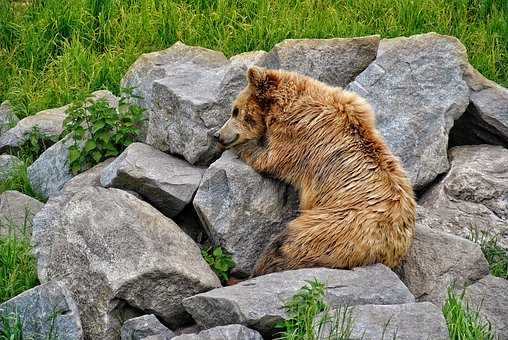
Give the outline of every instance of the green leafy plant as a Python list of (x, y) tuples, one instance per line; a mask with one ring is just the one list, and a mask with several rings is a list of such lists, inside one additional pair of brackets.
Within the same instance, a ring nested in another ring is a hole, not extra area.
[(350, 310), (347, 306), (341, 306), (332, 312), (324, 300), (326, 289), (325, 285), (317, 280), (309, 282), (298, 291), (285, 306), (288, 317), (286, 320), (278, 324), (277, 328), (281, 329), (278, 339), (289, 340), (315, 340), (320, 339), (341, 340), (345, 340), (351, 337), (353, 321)]
[(131, 89), (122, 89), (122, 94), (117, 108), (111, 107), (105, 99), (81, 101), (75, 103), (69, 108), (65, 123), (64, 134), (69, 134), (74, 143), (69, 147), (69, 159), (71, 171), (75, 174), (86, 170), (110, 157), (118, 156), (127, 146), (133, 142), (140, 132), (140, 126), (144, 118), (144, 109), (137, 105), (129, 103), (130, 98), (134, 97)]
[(475, 310), (470, 307), (468, 303), (464, 301), (464, 293), (457, 295), (451, 286), (448, 290), (447, 300), (443, 306), (443, 313), (447, 323), (449, 334), (451, 340), (491, 340), (495, 339), (495, 335), (488, 320), (484, 320), (480, 315), (479, 310)]
[(14, 152), (18, 158), (22, 160), (25, 164), (29, 165), (35, 161), (41, 154), (57, 141), (57, 138), (48, 136), (43, 133), (38, 126), (34, 126), (25, 137), (24, 143)]
[(202, 256), (212, 269), (223, 282), (229, 280), (230, 271), (234, 268), (235, 264), (231, 256), (227, 254), (223, 251), (221, 247), (216, 247), (213, 249), (210, 247), (202, 250)]
[(479, 244), (481, 248), (483, 253), (489, 264), (491, 274), (501, 278), (508, 279), (508, 250), (502, 247), (498, 244), (498, 240), (496, 236), (488, 236), (485, 232), (481, 232), (476, 229), (471, 231), (469, 239)]

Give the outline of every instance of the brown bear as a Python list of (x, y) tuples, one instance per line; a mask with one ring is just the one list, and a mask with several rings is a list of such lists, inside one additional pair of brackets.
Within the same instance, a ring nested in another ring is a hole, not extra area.
[(297, 73), (253, 67), (247, 71), (248, 84), (234, 102), (231, 116), (216, 135), (224, 148), (234, 148), (243, 160), (259, 172), (269, 174), (294, 186), (299, 191), (300, 215), (289, 223), (283, 232), (275, 237), (266, 248), (257, 263), (253, 276), (284, 270), (320, 266), (336, 268), (349, 268), (380, 262), (392, 268), (400, 264), (412, 241), (415, 227), (415, 202), (412, 188), (399, 161), (391, 152), (376, 129), (373, 110), (367, 102), (355, 93), (333, 87)]

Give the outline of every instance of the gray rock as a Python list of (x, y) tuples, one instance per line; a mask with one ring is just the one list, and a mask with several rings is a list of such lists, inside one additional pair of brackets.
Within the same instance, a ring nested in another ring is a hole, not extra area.
[(401, 160), (415, 189), (421, 189), (434, 180), (438, 175), (447, 171), (449, 167), (447, 156), (448, 133), (453, 125), (454, 120), (459, 118), (466, 109), (469, 99), (469, 89), (463, 77), (467, 64), (467, 57), (465, 48), (456, 38), (430, 33), (411, 37), (381, 40), (376, 60), (349, 85), (348, 89), (353, 90), (368, 100), (376, 112), (377, 127), (391, 149)]
[[(83, 339), (83, 333), (79, 315), (79, 311), (69, 291), (62, 282), (52, 281), (28, 290), (0, 305), (0, 315), (7, 316), (13, 321), (18, 317), (23, 321), (22, 329), (23, 333), (23, 339), (43, 339), (76, 340)], [(0, 322), (0, 333), (1, 335), (3, 326)]]
[(73, 140), (69, 135), (44, 151), (35, 162), (30, 165), (27, 170), (30, 183), (33, 189), (40, 193), (45, 198), (50, 197), (60, 192), (65, 184), (73, 177), (70, 168), (68, 160), (68, 150), (70, 146), (75, 145)]
[(482, 278), (489, 273), (489, 265), (483, 254), (479, 245), (461, 237), (429, 228), (429, 223), (439, 223), (439, 220), (430, 221), (433, 217), (426, 209), (419, 207), (418, 211), (415, 237), (407, 256), (402, 266), (401, 275), (402, 280), (414, 295), (418, 301), (430, 301), (440, 306), (445, 299), (448, 287), (453, 284), (458, 288), (463, 287)]
[(485, 237), (495, 236), (501, 245), (508, 249), (508, 150), (499, 146), (478, 145), (452, 148), (449, 152), (451, 167), (449, 173), (423, 195), (419, 203), (440, 218), (436, 224), (430, 220), (428, 225), (434, 229), (438, 229), (464, 237), (469, 238), (478, 234)]
[(204, 170), (193, 166), (184, 161), (164, 153), (148, 145), (140, 143), (133, 143), (113, 162), (102, 171), (101, 178), (101, 184), (106, 187), (113, 187), (135, 191), (155, 207), (169, 217), (175, 216), (182, 211), (187, 204), (191, 202), (200, 182)]
[(356, 268), (352, 270), (340, 270), (324, 268), (303, 269), (276, 273), (261, 276), (227, 287), (217, 289), (190, 297), (183, 301), (184, 307), (193, 317), (196, 322), (206, 328), (229, 324), (241, 324), (257, 330), (265, 334), (270, 333), (276, 323), (282, 321), (286, 316), (283, 305), (288, 302), (300, 288), (304, 287), (308, 282), (316, 279), (324, 283), (327, 288), (326, 300), (333, 308), (342, 305), (378, 304), (396, 304), (414, 302), (414, 297), (392, 271), (383, 265), (378, 264), (373, 266)]
[(479, 312), (482, 317), (490, 322), (499, 340), (500, 339), (508, 339), (508, 280), (489, 275), (470, 286), (466, 290), (465, 295), (465, 299), (472, 309)]
[(259, 256), (264, 248), (276, 234), (285, 228), (288, 220), (295, 215), (297, 209), (297, 198), (295, 193), (286, 185), (273, 179), (263, 177), (246, 164), (232, 151), (227, 151), (206, 170), (193, 202), (195, 208), (203, 224), (213, 243), (221, 245), (228, 252), (232, 255), (236, 264), (235, 271), (246, 274), (251, 273)]
[(220, 286), (219, 280), (202, 258), (198, 247), (179, 227), (151, 206), (123, 190), (87, 187), (78, 192), (66, 192), (51, 198), (34, 219), (33, 235), (34, 251), (37, 258), (39, 279), (43, 282), (60, 278), (66, 282), (80, 308), (83, 327), (86, 337), (92, 339), (115, 339), (119, 336), (121, 321), (124, 315), (136, 316), (140, 310), (154, 314), (173, 328), (188, 320), (181, 303), (183, 298)]
[(220, 326), (205, 330), (197, 334), (186, 334), (178, 336), (172, 339), (179, 340), (261, 340), (264, 338), (257, 331), (253, 330), (241, 325), (235, 324), (234, 325)]
[(38, 213), (44, 204), (31, 197), (16, 191), (6, 191), (0, 194), (0, 237), (7, 235), (13, 232), (18, 235), (23, 234), (31, 234), (33, 216)]
[(158, 149), (183, 156), (191, 164), (210, 164), (220, 153), (212, 133), (225, 123), (230, 114), (232, 101), (246, 84), (245, 74), (248, 67), (255, 65), (273, 68), (282, 68), (301, 72), (335, 85), (345, 85), (366, 67), (374, 59), (379, 41), (377, 36), (347, 39), (301, 40), (287, 40), (277, 45), (271, 52), (257, 51), (240, 54), (228, 59), (221, 53), (197, 47), (187, 46), (179, 42), (165, 50), (143, 55), (132, 65), (122, 81), (122, 86), (133, 86), (137, 88), (137, 94), (144, 98), (137, 102), (146, 109), (149, 120), (147, 128), (146, 143)]
[(19, 120), (12, 110), (10, 103), (8, 101), (4, 101), (0, 106), (0, 136), (12, 127), (16, 125)]
[(0, 155), (0, 181), (3, 181), (10, 177), (16, 169), (23, 165), (23, 162), (15, 156), (9, 155)]
[(174, 333), (162, 324), (160, 322), (153, 314), (148, 314), (150, 315), (145, 315), (135, 318), (127, 320), (123, 325), (121, 331), (121, 340), (141, 340), (151, 336), (158, 336), (164, 340), (168, 340), (174, 337), (176, 335)]
[[(448, 340), (449, 338), (446, 322), (440, 309), (428, 302), (422, 303), (413, 303), (394, 305), (371, 305), (355, 306), (345, 311), (344, 309), (330, 312), (331, 319), (329, 323), (325, 323), (319, 331), (316, 325), (316, 332), (318, 339), (333, 339), (337, 332), (331, 331), (331, 328), (337, 324), (340, 335), (340, 324), (344, 322), (344, 331), (349, 324), (351, 327), (351, 332), (347, 338), (352, 340), (367, 339), (386, 339), (409, 340), (426, 340), (430, 339), (435, 340)], [(317, 325), (320, 320), (316, 320)]]
[(320, 39), (287, 39), (276, 45), (271, 51), (276, 61), (278, 68), (297, 72), (314, 78), (333, 86), (337, 86), (344, 87), (355, 79), (354, 78), (368, 67), (371, 62), (375, 59), (379, 43), (379, 36), (366, 36), (368, 37), (348, 38)]
[(488, 144), (501, 145), (508, 148), (508, 90), (501, 86), (485, 78), (471, 66), (466, 74), (466, 80), (471, 89), (470, 104), (467, 110), (455, 123), (450, 133), (450, 146), (480, 144)]
[(111, 158), (104, 161), (89, 169), (84, 172), (77, 175), (65, 183), (62, 190), (65, 192), (74, 192), (79, 191), (86, 187), (101, 187), (100, 178), (101, 174), (103, 170), (113, 162), (116, 158)]

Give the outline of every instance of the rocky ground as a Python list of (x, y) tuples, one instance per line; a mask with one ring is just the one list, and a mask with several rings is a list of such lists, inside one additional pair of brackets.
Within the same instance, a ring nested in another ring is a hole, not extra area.
[[(432, 33), (405, 38), (381, 39), (376, 36), (348, 39), (310, 40), (285, 40), (269, 51), (249, 52), (227, 59), (221, 53), (178, 43), (167, 49), (141, 56), (125, 75), (121, 85), (136, 87), (140, 105), (146, 108), (147, 123), (139, 141), (130, 145), (121, 155), (74, 177), (68, 165), (68, 137), (52, 145), (27, 169), (32, 186), (49, 200), (44, 204), (18, 192), (8, 191), (0, 194), (0, 217), (19, 224), (29, 218), (40, 285), (0, 305), (0, 311), (22, 313), (24, 335), (38, 338), (52, 332), (59, 339), (259, 339), (272, 337), (275, 325), (287, 316), (283, 306), (308, 280), (319, 279), (327, 286), (326, 302), (333, 308), (352, 306), (355, 321), (353, 335), (378, 340), (391, 319), (387, 332), (397, 331), (397, 339), (448, 339), (448, 331), (441, 310), (449, 285), (466, 289), (465, 298), (472, 305), (481, 307), (481, 315), (491, 321), (499, 339), (508, 339), (508, 280), (489, 275), (489, 265), (479, 245), (469, 240), (472, 230), (497, 237), (501, 246), (508, 247), (508, 90), (482, 77), (468, 62), (465, 48), (457, 39)], [(231, 101), (245, 84), (245, 70), (253, 65), (297, 71), (335, 86), (342, 86), (363, 95), (375, 107), (378, 128), (395, 154), (402, 160), (419, 199), (416, 238), (404, 264), (395, 273), (382, 265), (345, 270), (314, 268), (270, 274), (225, 287), (200, 254), (200, 244), (205, 238), (229, 252), (236, 263), (233, 273), (240, 277), (249, 275), (262, 248), (298, 211), (297, 195), (291, 187), (255, 172), (230, 151), (221, 154), (211, 134), (228, 119)], [(67, 107), (46, 110), (18, 121), (6, 102), (0, 108), (0, 176), (5, 176), (20, 161), (7, 153), (21, 146), (34, 125), (48, 136), (61, 136)], [(118, 102), (110, 92), (98, 90), (93, 97), (107, 99), (114, 107)], [(8, 120), (15, 127), (3, 128)]]

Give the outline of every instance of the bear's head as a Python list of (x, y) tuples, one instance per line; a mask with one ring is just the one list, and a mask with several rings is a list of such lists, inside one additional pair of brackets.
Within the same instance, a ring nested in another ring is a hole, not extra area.
[(222, 146), (228, 148), (245, 143), (250, 140), (260, 139), (265, 133), (267, 126), (267, 116), (274, 101), (277, 87), (280, 81), (280, 76), (278, 71), (266, 69), (259, 67), (253, 67), (248, 70), (247, 75), (248, 84), (240, 93), (234, 101), (230, 118), (215, 134)]

